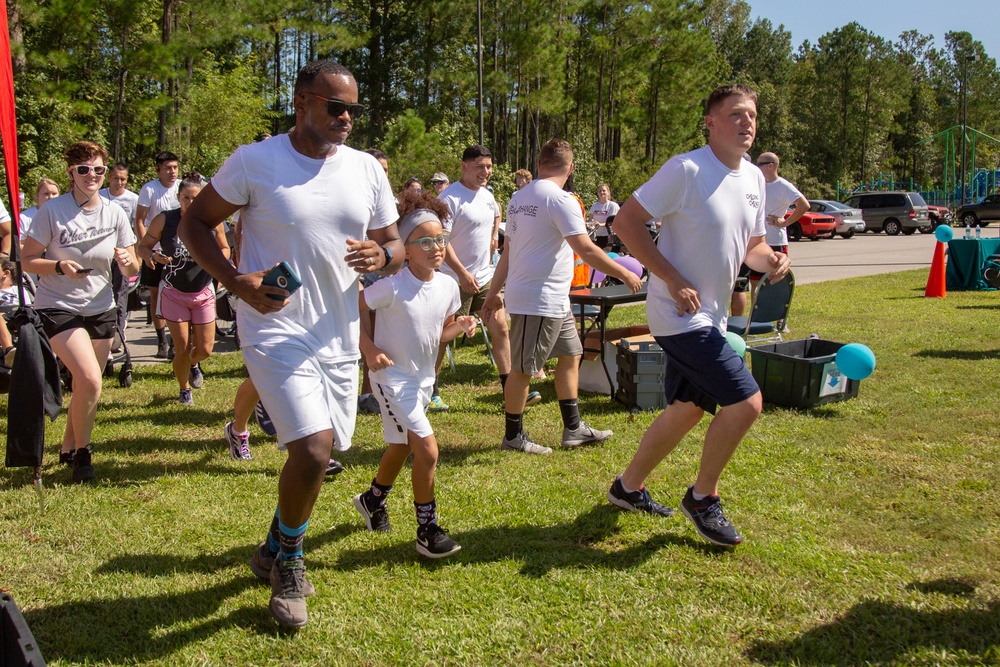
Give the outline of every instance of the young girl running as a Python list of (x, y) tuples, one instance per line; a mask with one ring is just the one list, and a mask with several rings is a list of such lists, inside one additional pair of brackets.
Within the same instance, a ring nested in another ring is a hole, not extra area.
[[(385, 439), (388, 445), (370, 489), (354, 497), (354, 505), (372, 531), (388, 531), (390, 527), (385, 500), (409, 455), (413, 453), (412, 482), (417, 523), (416, 550), (426, 558), (441, 558), (452, 554), (462, 548), (437, 525), (434, 489), (434, 476), (438, 455), (437, 442), (425, 413), (430, 400), (435, 377), (434, 366), (439, 345), (449, 342), (463, 333), (470, 336), (476, 331), (476, 320), (473, 316), (454, 317), (460, 306), (459, 286), (454, 279), (436, 271), (442, 264), (449, 237), (443, 230), (441, 219), (447, 215), (447, 207), (429, 192), (406, 191), (400, 196), (398, 230), (405, 243), (406, 267), (397, 274), (368, 286), (359, 296), (362, 323), (361, 348), (370, 371), (374, 393), (380, 405)], [(378, 311), (378, 325), (373, 341), (365, 312)]]

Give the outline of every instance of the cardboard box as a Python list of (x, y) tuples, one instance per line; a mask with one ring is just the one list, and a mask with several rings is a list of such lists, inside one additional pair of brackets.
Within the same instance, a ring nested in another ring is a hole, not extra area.
[(648, 326), (634, 326), (606, 330), (604, 349), (605, 362), (610, 373), (613, 386), (609, 385), (608, 380), (601, 365), (599, 353), (599, 343), (600, 335), (599, 331), (592, 331), (587, 334), (583, 342), (584, 351), (583, 358), (579, 371), (579, 390), (612, 396), (617, 389), (617, 348), (619, 341), (623, 338), (638, 341), (652, 341)]

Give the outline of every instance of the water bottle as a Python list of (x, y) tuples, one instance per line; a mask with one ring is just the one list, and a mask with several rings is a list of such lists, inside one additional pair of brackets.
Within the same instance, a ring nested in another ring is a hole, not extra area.
[(975, 233), (975, 237), (977, 240), (981, 239), (981, 228), (978, 222), (976, 228)]
[(971, 239), (971, 229), (969, 224), (967, 222), (966, 226), (964, 239), (967, 240)]

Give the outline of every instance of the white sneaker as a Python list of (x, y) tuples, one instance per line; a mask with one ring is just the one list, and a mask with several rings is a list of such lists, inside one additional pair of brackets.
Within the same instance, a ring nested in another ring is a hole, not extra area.
[(520, 451), (524, 453), (531, 454), (547, 455), (552, 453), (551, 448), (542, 446), (532, 441), (526, 433), (521, 432), (514, 438), (510, 440), (504, 438), (499, 449), (504, 450)]
[(580, 424), (577, 428), (572, 430), (564, 428), (562, 439), (562, 447), (575, 447), (602, 442), (610, 438), (614, 433), (610, 430), (596, 430), (585, 423), (582, 420)]

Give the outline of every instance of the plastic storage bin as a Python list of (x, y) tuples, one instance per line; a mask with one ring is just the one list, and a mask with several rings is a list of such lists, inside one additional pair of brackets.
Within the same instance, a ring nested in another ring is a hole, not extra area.
[(845, 343), (815, 338), (810, 338), (749, 347), (752, 374), (760, 387), (764, 402), (786, 407), (807, 408), (857, 397), (860, 382), (848, 379), (839, 372), (835, 363), (836, 353)]
[(617, 400), (634, 410), (664, 409), (663, 381), (666, 369), (666, 356), (655, 341), (631, 341), (623, 338), (618, 344), (616, 356), (618, 388), (616, 394)]

